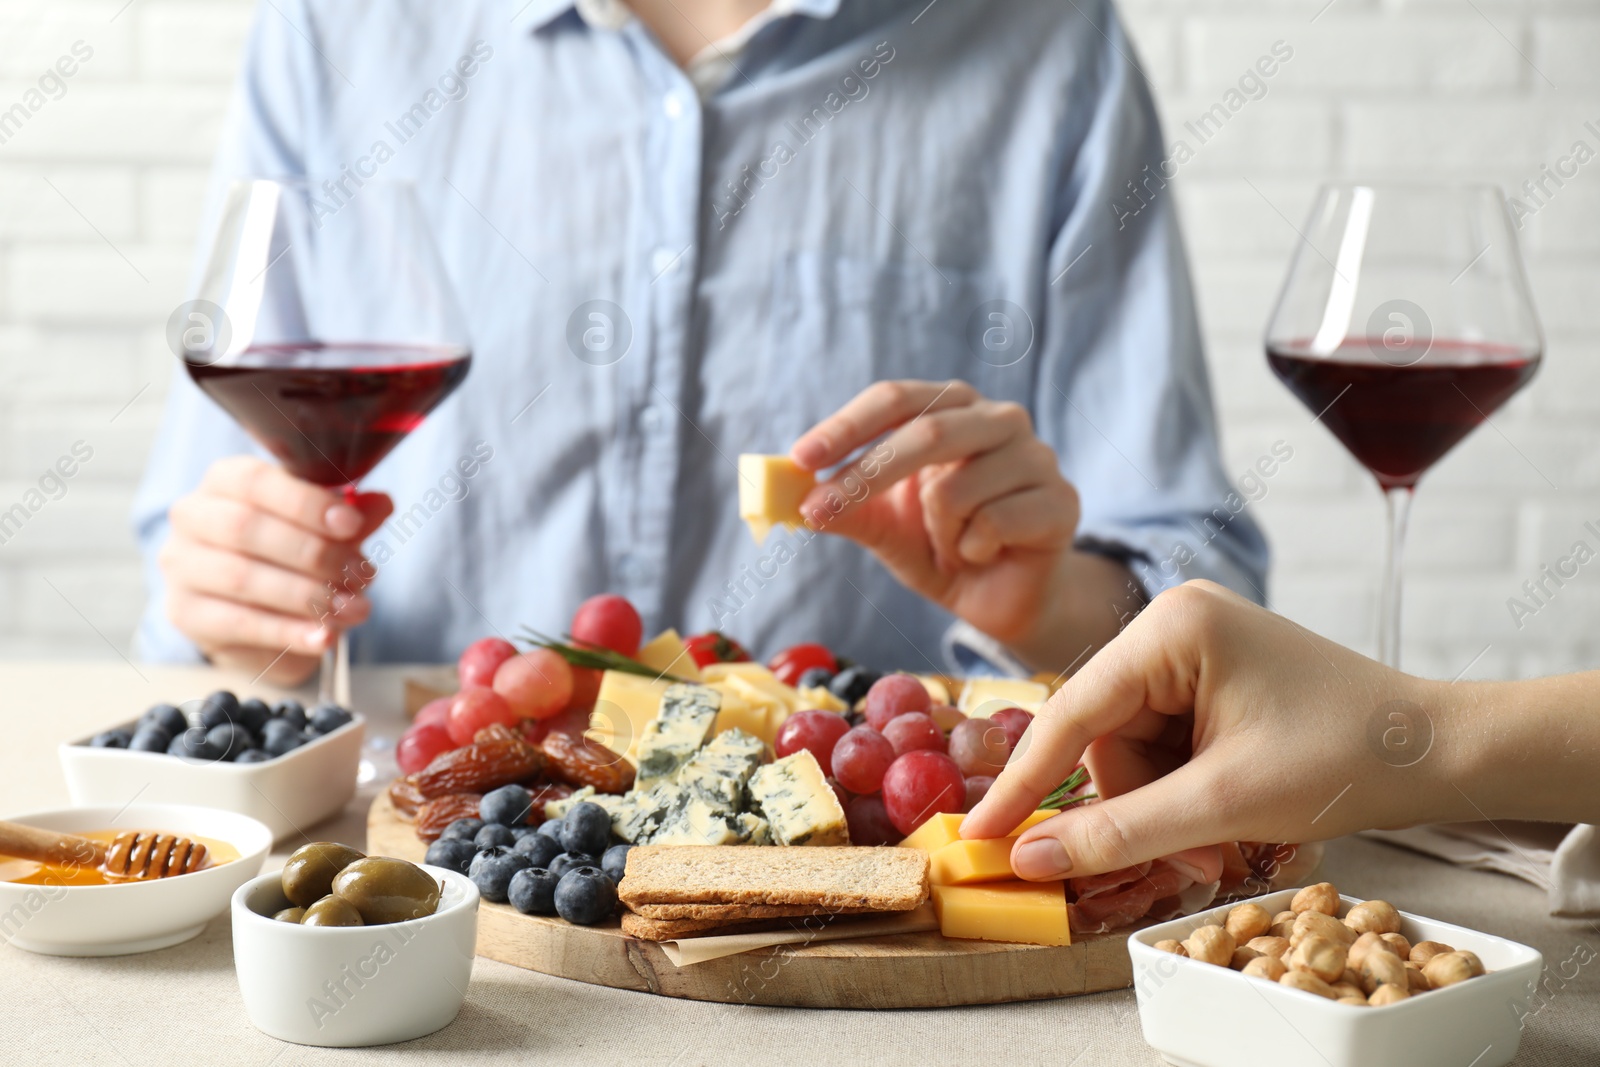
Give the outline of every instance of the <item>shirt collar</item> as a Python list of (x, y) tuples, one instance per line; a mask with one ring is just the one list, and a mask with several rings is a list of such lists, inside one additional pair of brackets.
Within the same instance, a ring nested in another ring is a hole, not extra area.
[[(546, 27), (569, 10), (576, 10), (586, 23), (600, 28), (617, 29), (633, 16), (620, 0), (510, 0), (514, 13), (509, 22), (520, 33), (532, 32)], [(778, 15), (800, 15), (827, 20), (836, 14), (842, 0), (773, 0), (773, 14)]]

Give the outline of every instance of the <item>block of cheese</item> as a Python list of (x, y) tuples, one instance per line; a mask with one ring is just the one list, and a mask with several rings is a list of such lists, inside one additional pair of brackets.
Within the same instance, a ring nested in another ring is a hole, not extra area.
[(986, 714), (1003, 706), (1015, 706), (1036, 714), (1050, 695), (1048, 686), (1040, 682), (1024, 679), (994, 678), (974, 678), (964, 683), (958, 707), (970, 716), (975, 713)]
[(951, 704), (950, 690), (944, 679), (933, 675), (913, 675), (928, 692), (933, 703), (947, 705)]
[(765, 693), (791, 710), (798, 710), (801, 698), (799, 691), (783, 682), (769, 669), (762, 664), (751, 662), (714, 663), (702, 668), (702, 677), (708, 684), (737, 678), (748, 686)]
[(678, 683), (668, 687), (662, 697), (658, 714), (646, 725), (639, 741), (636, 788), (645, 791), (656, 783), (670, 779), (712, 738), (720, 709), (720, 695), (710, 687), (689, 683)]
[(718, 734), (687, 761), (677, 773), (676, 783), (686, 791), (732, 812), (742, 811), (746, 805), (749, 779), (762, 764), (765, 746), (761, 739), (741, 730), (730, 730)]
[(799, 508), (805, 497), (816, 484), (814, 474), (802, 469), (784, 456), (741, 454), (738, 459), (740, 517), (745, 520), (758, 544), (763, 543), (773, 527), (780, 524), (792, 529), (804, 524)]
[(635, 759), (639, 741), (647, 725), (658, 713), (663, 697), (671, 682), (637, 674), (607, 670), (603, 674), (587, 736)]
[(751, 704), (738, 694), (721, 683), (711, 687), (717, 689), (721, 698), (721, 708), (715, 726), (715, 732), (719, 734), (727, 731), (738, 730), (759, 738), (768, 744), (769, 705), (764, 702), (759, 706)]
[(814, 709), (844, 713), (851, 710), (839, 697), (823, 686), (799, 688), (799, 709)]
[(702, 681), (699, 668), (688, 652), (678, 632), (669, 628), (658, 635), (640, 649), (634, 658), (639, 662), (659, 672), (691, 681)]
[(849, 845), (847, 822), (843, 808), (827, 781), (815, 756), (806, 748), (760, 768), (749, 781), (750, 798), (769, 825), (772, 838), (778, 845)]
[[(965, 817), (964, 813), (935, 813), (910, 835), (899, 843), (899, 847), (919, 848), (931, 854), (955, 842), (960, 840), (960, 825)], [(1011, 838), (1017, 836), (1026, 830), (1058, 814), (1057, 810), (1040, 809), (1030, 814), (1012, 831)]]
[(1004, 880), (1015, 880), (1016, 876), (1010, 866), (1009, 857), (1017, 837), (990, 839), (956, 840), (932, 852), (930, 856), (930, 878), (935, 885), (961, 885)]
[(966, 886), (934, 885), (932, 890), (935, 909), (944, 937), (1062, 946), (1071, 944), (1067, 906), (1063, 882), (1033, 883), (1013, 881)]

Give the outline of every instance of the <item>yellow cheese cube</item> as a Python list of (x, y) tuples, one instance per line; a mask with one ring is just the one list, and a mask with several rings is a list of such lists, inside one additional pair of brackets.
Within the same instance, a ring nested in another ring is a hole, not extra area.
[(951, 703), (949, 688), (944, 680), (936, 675), (913, 675), (924, 687), (928, 692), (933, 703), (937, 705), (947, 705)]
[[(909, 847), (920, 848), (932, 854), (949, 845), (960, 840), (960, 824), (965, 817), (964, 813), (936, 813), (910, 835), (899, 843), (899, 847)], [(1028, 829), (1058, 814), (1058, 811), (1041, 809), (1030, 814), (1011, 833), (1011, 840)]]
[(603, 674), (587, 736), (633, 758), (646, 724), (657, 715), (663, 695), (671, 683), (664, 679), (654, 679), (643, 675), (607, 670)]
[(848, 706), (825, 686), (798, 688), (800, 709), (814, 709), (842, 713), (849, 710)]
[(1050, 695), (1048, 685), (1031, 680), (999, 678), (975, 678), (967, 682), (962, 689), (958, 707), (969, 715), (986, 715), (1004, 706), (1015, 706), (1036, 714)]
[(932, 891), (935, 909), (944, 937), (1062, 946), (1071, 944), (1067, 906), (1062, 882), (1032, 883), (1016, 881), (964, 886), (934, 885)]
[(954, 841), (934, 851), (930, 858), (930, 880), (937, 885), (962, 885), (1003, 880), (1012, 880), (1016, 877), (1009, 864), (1009, 854), (1017, 839), (1013, 836), (1004, 838)]
[(698, 682), (702, 680), (700, 669), (688, 652), (678, 632), (669, 628), (658, 635), (640, 649), (634, 658), (659, 672), (687, 680)]
[(717, 734), (733, 729), (738, 729), (757, 737), (762, 737), (769, 721), (767, 705), (757, 707), (720, 685), (713, 685), (721, 697), (722, 703), (714, 728)]
[(738, 459), (740, 517), (746, 521), (757, 543), (762, 543), (774, 525), (784, 525), (792, 529), (803, 524), (799, 506), (816, 483), (814, 474), (799, 467), (785, 456), (742, 454)]

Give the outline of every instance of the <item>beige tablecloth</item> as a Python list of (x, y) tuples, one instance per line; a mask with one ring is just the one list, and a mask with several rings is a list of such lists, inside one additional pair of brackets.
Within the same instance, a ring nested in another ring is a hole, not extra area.
[[(931, 1011), (869, 1012), (794, 1010), (702, 1004), (584, 985), (478, 959), (465, 1006), (452, 1026), (419, 1041), (371, 1050), (322, 1050), (284, 1044), (254, 1031), (244, 1015), (234, 977), (228, 920), (224, 915), (193, 942), (138, 956), (102, 959), (52, 959), (0, 945), (0, 1064), (266, 1065), (399, 1063), (580, 1064), (661, 1067), (870, 1064), (874, 1067), (966, 1063), (1094, 1067), (1161, 1063), (1142, 1039), (1132, 990), (1051, 1002)], [(1518, 1066), (1595, 1067), (1600, 1064), (1600, 966), (1590, 964), (1566, 982), (1554, 970), (1581, 945), (1600, 951), (1600, 929), (1591, 923), (1550, 919), (1543, 891), (1508, 877), (1462, 870), (1368, 840), (1331, 843), (1322, 874), (1353, 895), (1384, 897), (1413, 910), (1531, 944), (1545, 954), (1548, 980), (1542, 1009), (1527, 1019)], [(0, 813), (67, 803), (54, 749), (57, 742), (131, 717), (154, 700), (195, 697), (231, 680), (213, 673), (115, 665), (0, 666), (4, 729), (0, 742)], [(400, 671), (386, 669), (357, 673), (356, 702), (380, 731), (399, 729)], [(368, 793), (315, 835), (359, 842)], [(1317, 1061), (1278, 1057), (1270, 1062), (1287, 1065)]]

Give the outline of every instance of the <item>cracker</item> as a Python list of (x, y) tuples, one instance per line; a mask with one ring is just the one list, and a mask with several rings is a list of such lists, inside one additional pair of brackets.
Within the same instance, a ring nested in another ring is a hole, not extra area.
[(928, 896), (928, 855), (921, 850), (891, 847), (815, 846), (645, 846), (630, 849), (619, 896), (630, 908), (651, 904), (798, 904), (833, 910), (904, 911), (918, 907)]
[(623, 912), (621, 919), (621, 929), (625, 935), (647, 941), (667, 941), (690, 937), (757, 932), (784, 928), (784, 919), (772, 919), (730, 923), (718, 920), (676, 919), (672, 920), (652, 919), (630, 912)]
[(830, 908), (807, 904), (639, 904), (631, 910), (642, 917), (664, 920), (713, 920), (728, 922), (774, 918), (806, 917), (814, 915), (855, 914), (879, 910), (862, 907)]

